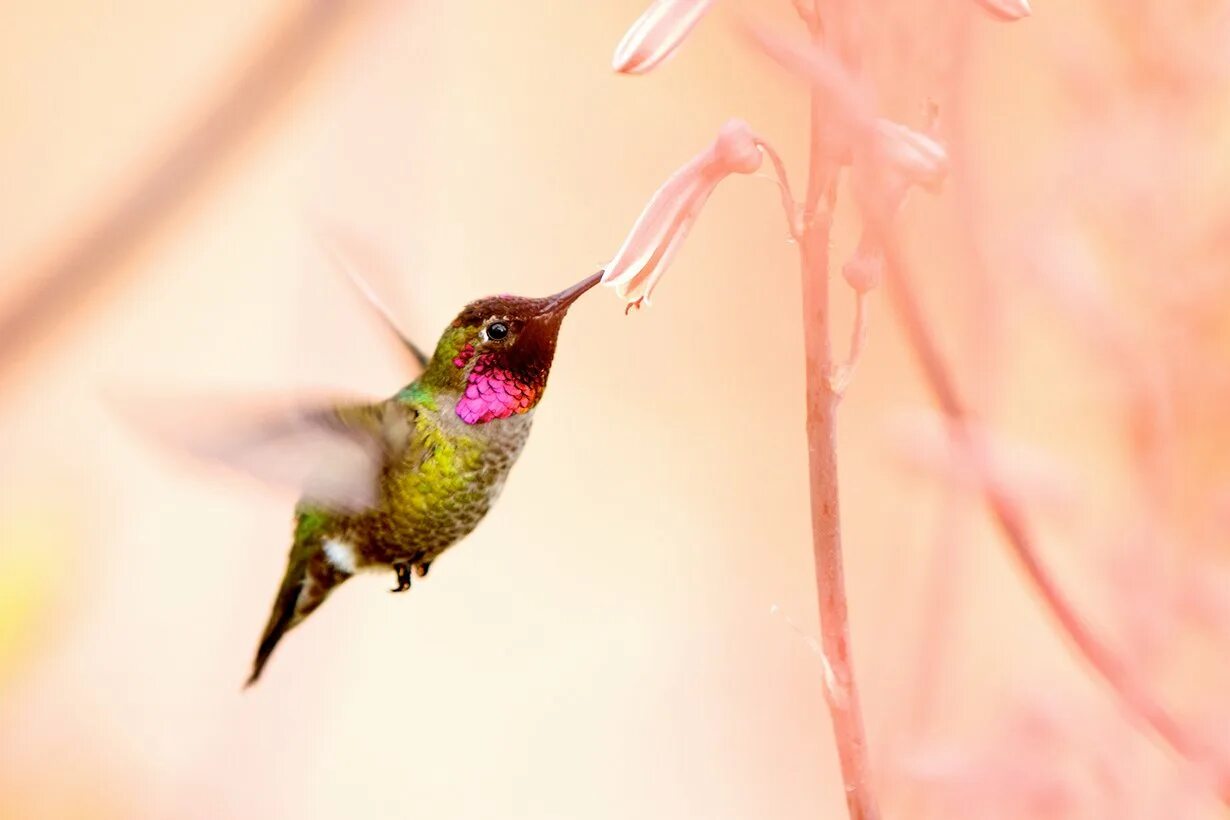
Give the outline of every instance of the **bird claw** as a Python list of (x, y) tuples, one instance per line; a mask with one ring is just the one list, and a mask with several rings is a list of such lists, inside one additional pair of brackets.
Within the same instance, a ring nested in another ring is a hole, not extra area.
[(423, 578), (427, 576), (430, 566), (431, 568), (432, 561), (428, 560), (415, 565), (414, 569), (418, 577)]
[(398, 563), (393, 566), (397, 576), (398, 586), (390, 591), (395, 593), (405, 591), (411, 589), (411, 565), (404, 563)]

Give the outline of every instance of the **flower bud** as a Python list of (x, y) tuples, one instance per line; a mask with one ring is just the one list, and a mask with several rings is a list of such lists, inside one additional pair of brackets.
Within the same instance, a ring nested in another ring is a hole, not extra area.
[(842, 267), (842, 275), (851, 288), (858, 293), (866, 293), (878, 287), (883, 278), (884, 260), (882, 253), (869, 247), (865, 247), (862, 241), (859, 246), (851, 257)]

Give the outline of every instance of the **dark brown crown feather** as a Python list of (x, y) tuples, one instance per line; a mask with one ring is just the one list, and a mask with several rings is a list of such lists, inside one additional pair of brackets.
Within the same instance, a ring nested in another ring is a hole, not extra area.
[(452, 326), (457, 327), (477, 325), (494, 316), (499, 317), (526, 319), (540, 314), (548, 305), (550, 299), (521, 297), (508, 295), (499, 295), (478, 300), (467, 305), (454, 321)]

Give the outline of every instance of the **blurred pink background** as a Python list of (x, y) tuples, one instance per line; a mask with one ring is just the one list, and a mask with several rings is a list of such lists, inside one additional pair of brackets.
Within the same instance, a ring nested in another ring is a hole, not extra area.
[[(190, 194), (15, 363), (0, 383), (0, 817), (840, 818), (845, 812), (817, 657), (786, 619), (816, 634), (806, 468), (798, 269), (771, 182), (737, 177), (720, 187), (649, 308), (629, 316), (606, 290), (573, 307), (532, 439), (492, 515), (406, 596), (388, 596), (385, 576), (358, 577), (283, 644), (258, 687), (239, 691), (289, 548), (291, 497), (151, 448), (107, 407), (105, 395), (134, 389), (197, 393), (329, 388), (384, 396), (407, 381), (398, 356), (358, 301), (330, 274), (312, 235), (316, 219), (346, 226), (386, 260), (371, 276), (422, 346), (477, 295), (554, 292), (607, 262), (652, 190), (733, 115), (748, 120), (804, 175), (806, 92), (731, 31), (737, 13), (791, 28), (790, 3), (729, 3), (703, 22), (679, 55), (645, 79), (612, 75), (609, 55), (643, 1), (370, 3), (338, 16), (288, 90)], [(1230, 746), (1230, 427), (1230, 280), (1225, 271), (1227, 157), (1225, 3), (1187, 3), (1133, 15), (1107, 4), (1038, 2), (1029, 21), (998, 26), (967, 3), (892, 1), (868, 22), (868, 67), (886, 112), (915, 125), (935, 98), (955, 167), (946, 191), (909, 200), (901, 219), (926, 305), (981, 417), (1007, 444), (1006, 469), (1038, 528), (1045, 557), (1082, 610), (1210, 743)], [(887, 817), (1217, 817), (1218, 806), (1181, 762), (1132, 724), (1053, 627), (972, 496), (953, 480), (909, 351), (877, 294), (868, 349), (840, 410), (838, 454), (853, 638), (876, 777)], [(78, 237), (298, 6), (120, 1), (97, 9), (61, 0), (23, 7), (0, 34), (1, 307), (39, 284), (28, 271)], [(854, 246), (858, 220), (843, 199), (835, 244), (839, 259)], [(835, 339), (843, 346), (853, 300), (834, 277)]]

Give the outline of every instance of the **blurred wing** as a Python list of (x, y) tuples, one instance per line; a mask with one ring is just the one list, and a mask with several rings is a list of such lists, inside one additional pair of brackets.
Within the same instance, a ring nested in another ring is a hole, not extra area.
[(163, 447), (233, 469), (271, 485), (298, 490), (306, 501), (325, 508), (353, 513), (373, 506), (379, 501), (380, 477), (386, 466), (405, 457), (412, 446), (416, 409), (397, 401), (367, 402), (336, 402), (293, 400), (144, 399), (112, 401), (119, 414)]
[[(352, 260), (356, 257), (372, 257), (371, 251), (364, 253), (357, 239), (336, 225), (327, 225), (318, 219), (315, 225), (315, 233), (317, 241), (334, 270), (357, 292), (367, 306), (378, 318), (385, 329), (398, 340), (403, 350), (410, 356), (412, 373), (416, 376), (426, 368), (430, 357), (401, 330), (391, 310), (378, 295), (375, 290), (359, 272)], [(388, 265), (377, 263), (368, 263), (378, 268), (387, 269)]]

